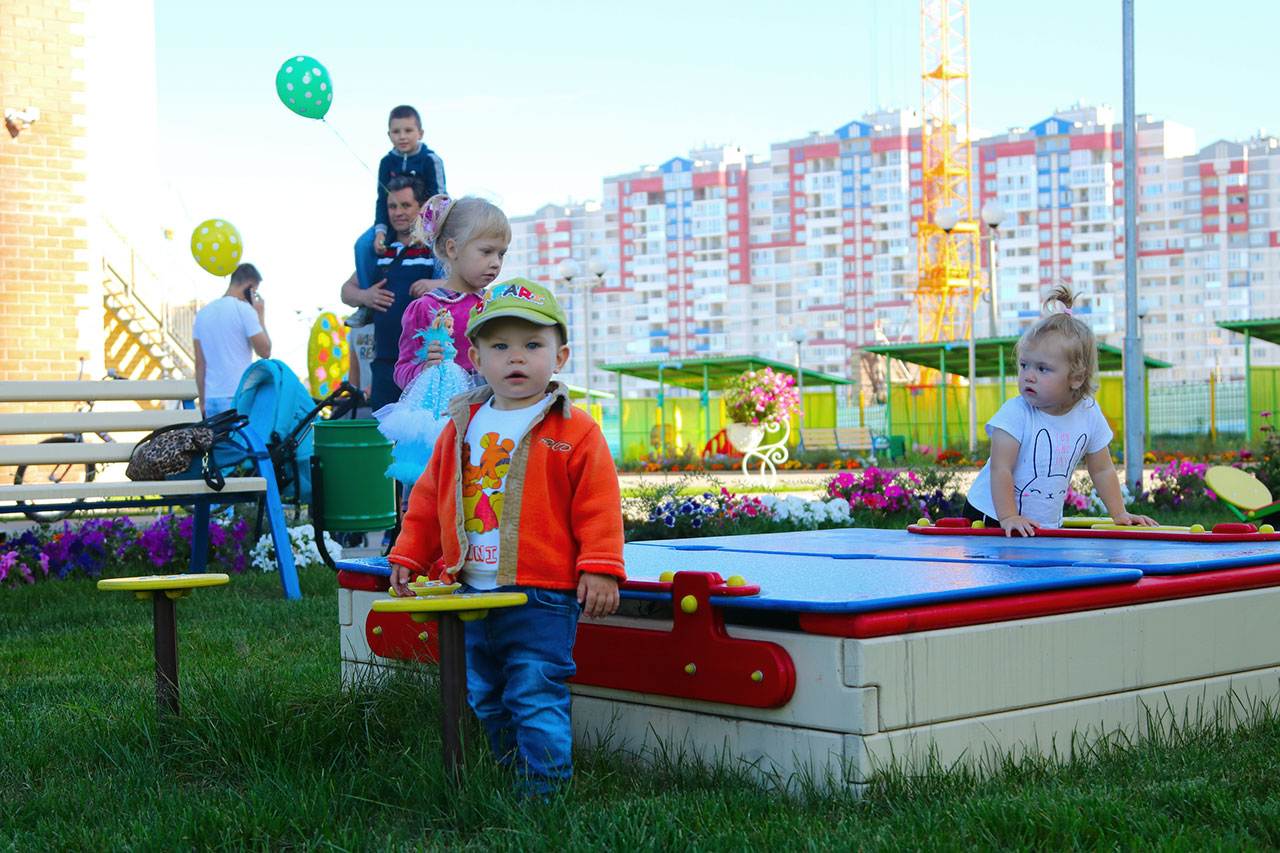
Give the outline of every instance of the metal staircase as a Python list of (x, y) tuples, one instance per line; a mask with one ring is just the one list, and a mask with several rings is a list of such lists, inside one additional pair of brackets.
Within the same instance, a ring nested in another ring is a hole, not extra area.
[(114, 256), (103, 255), (102, 274), (105, 337), (104, 360), (107, 370), (115, 370), (122, 378), (135, 379), (188, 378), (194, 377), (194, 353), (191, 330), (197, 304), (171, 304), (166, 298), (157, 276), (143, 265), (141, 271), (146, 274), (140, 282), (138, 261), (133, 250), (115, 228), (107, 223), (109, 230), (120, 238), (120, 251)]

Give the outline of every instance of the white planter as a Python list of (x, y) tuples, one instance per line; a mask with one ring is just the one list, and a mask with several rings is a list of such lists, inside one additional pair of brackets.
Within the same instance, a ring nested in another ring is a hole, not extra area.
[(749, 454), (759, 446), (764, 437), (765, 431), (763, 426), (745, 424), (733, 422), (726, 425), (725, 429), (727, 437), (736, 450), (744, 454)]

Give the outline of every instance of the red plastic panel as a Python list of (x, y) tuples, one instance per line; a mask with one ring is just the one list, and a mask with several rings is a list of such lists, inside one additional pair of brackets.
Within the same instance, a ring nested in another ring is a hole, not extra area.
[[(1138, 526), (1130, 530), (1093, 530), (1086, 528), (1040, 528), (1036, 535), (1061, 538), (1116, 539), (1133, 539), (1186, 542), (1243, 542), (1280, 541), (1280, 533), (1258, 533), (1253, 524), (1224, 523), (1215, 525), (1213, 532), (1189, 533), (1147, 530)], [(944, 518), (929, 526), (908, 525), (907, 530), (912, 533), (930, 535), (1005, 536), (1001, 528), (971, 528), (969, 520)]]
[[(370, 649), (379, 656), (391, 659), (438, 662), (437, 625), (434, 620), (420, 623), (413, 621), (409, 613), (380, 613), (371, 610), (366, 617), (365, 633)], [(420, 636), (424, 631), (428, 637), (424, 640)]]
[[(715, 572), (704, 572), (710, 585), (710, 593), (717, 596), (754, 596), (760, 593), (761, 587), (757, 584), (747, 584), (736, 586), (732, 586), (719, 574)], [(662, 593), (671, 593), (673, 586), (673, 582), (664, 581), (624, 580), (621, 585), (622, 590)]]
[(389, 586), (389, 582), (387, 578), (364, 573), (339, 570), (337, 576), (339, 588), (362, 591), (385, 592)]
[(998, 622), (1275, 586), (1280, 586), (1280, 564), (1179, 575), (1147, 576), (1132, 584), (1118, 584), (1023, 595), (1013, 595), (974, 601), (924, 606), (859, 614), (800, 614), (800, 627), (808, 633), (855, 638), (868, 638)]
[(673, 625), (671, 632), (580, 622), (575, 652), (578, 671), (573, 683), (751, 707), (770, 708), (784, 706), (795, 689), (795, 666), (788, 653), (776, 643), (732, 638), (725, 631), (722, 612), (710, 604), (710, 594), (720, 586), (720, 576), (704, 572), (677, 572), (672, 583)]

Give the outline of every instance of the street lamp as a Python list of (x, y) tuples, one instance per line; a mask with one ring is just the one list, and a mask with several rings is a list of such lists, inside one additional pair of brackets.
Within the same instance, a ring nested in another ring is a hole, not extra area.
[[(579, 272), (579, 268), (576, 262), (567, 258), (560, 263), (557, 270), (558, 278), (563, 284), (566, 291), (570, 290)], [(585, 292), (583, 296), (584, 354), (584, 359), (589, 356), (589, 341), (587, 328), (589, 324), (588, 321)], [(588, 394), (587, 401), (587, 410), (589, 415), (590, 398)], [(589, 385), (589, 378), (586, 383)]]
[(802, 346), (806, 338), (806, 331), (801, 327), (797, 326), (792, 331), (792, 339), (796, 346), (796, 368), (798, 391), (800, 402), (800, 408), (799, 423), (801, 431), (798, 446), (800, 450), (804, 450), (803, 435), (804, 423), (805, 419), (803, 393), (804, 395), (804, 384), (801, 353)]
[(997, 284), (997, 261), (998, 253), (997, 248), (999, 228), (1005, 216), (1005, 210), (998, 200), (992, 200), (983, 205), (981, 212), (981, 218), (990, 231), (989, 256), (989, 307), (990, 337), (998, 337), (997, 308), (998, 289)]
[[(583, 362), (584, 369), (585, 409), (590, 417), (591, 413), (591, 328), (589, 309), (590, 295), (594, 286), (599, 286), (607, 269), (606, 265), (600, 258), (593, 258), (587, 265), (587, 272), (596, 280), (584, 282), (582, 289), (582, 306), (584, 355)], [(558, 279), (564, 283), (566, 289), (571, 287), (581, 271), (579, 265), (571, 259), (567, 259), (558, 266)]]
[(592, 402), (591, 397), (591, 369), (592, 365), (591, 356), (591, 326), (589, 312), (589, 306), (590, 298), (593, 288), (602, 285), (607, 266), (600, 257), (590, 259), (587, 265), (587, 272), (594, 278), (594, 282), (589, 280), (584, 288), (585, 294), (584, 303), (584, 340), (586, 371), (585, 384), (588, 415), (590, 415)]
[[(968, 283), (970, 292), (970, 309), (968, 335), (968, 418), (969, 422), (968, 437), (969, 452), (971, 457), (977, 453), (976, 363), (975, 332), (975, 319), (977, 298), (974, 276), (974, 252), (970, 250)], [(935, 214), (935, 224), (949, 235), (960, 225), (960, 214), (954, 207), (949, 206), (941, 209)]]

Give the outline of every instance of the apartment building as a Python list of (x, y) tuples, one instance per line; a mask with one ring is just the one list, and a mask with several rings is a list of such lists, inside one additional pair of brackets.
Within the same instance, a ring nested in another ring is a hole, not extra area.
[[(748, 156), (735, 147), (705, 148), (638, 171), (604, 178), (600, 204), (551, 205), (513, 221), (514, 239), (506, 270), (544, 281), (561, 293), (571, 320), (575, 354), (566, 371), (569, 382), (584, 383), (583, 302), (589, 287), (593, 364), (753, 352), (840, 375), (855, 375), (860, 345), (915, 339), (916, 224), (922, 215), (919, 119), (911, 110), (869, 113), (831, 132), (773, 144), (767, 156)], [(1164, 378), (1204, 379), (1213, 368), (1225, 377), (1242, 374), (1243, 348), (1213, 321), (1280, 314), (1280, 162), (1280, 142), (1269, 136), (1196, 148), (1192, 128), (1145, 116), (1138, 121), (1139, 271), (1147, 352), (1176, 365)], [(996, 330), (1013, 335), (1039, 313), (1042, 296), (1056, 282), (1066, 282), (1082, 295), (1082, 310), (1102, 339), (1119, 344), (1124, 329), (1123, 138), (1114, 113), (1106, 107), (1074, 106), (1030, 126), (974, 141), (974, 208), (997, 199), (1007, 212), (997, 234)], [(560, 262), (576, 260), (584, 272), (569, 285), (557, 280)], [(592, 387), (615, 388), (616, 376), (596, 370)], [(584, 274), (591, 259), (602, 260), (606, 272), (599, 278)], [(1261, 363), (1280, 359), (1262, 343), (1253, 355)], [(978, 335), (989, 334), (988, 308), (978, 310)], [(626, 394), (652, 392), (651, 388), (625, 386)]]

